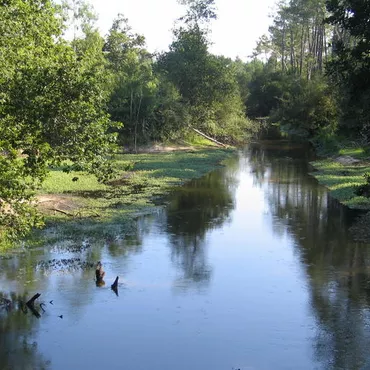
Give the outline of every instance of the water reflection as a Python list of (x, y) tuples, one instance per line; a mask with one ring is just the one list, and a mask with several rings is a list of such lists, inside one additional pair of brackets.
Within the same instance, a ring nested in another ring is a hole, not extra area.
[[(114, 239), (97, 239), (92, 243), (77, 241), (71, 238), (35, 248), (21, 248), (13, 254), (0, 257), (0, 287), (5, 290), (0, 292), (0, 370), (36, 370), (51, 369), (58, 365), (39, 352), (40, 328), (45, 327), (52, 332), (55, 327), (55, 321), (60, 322), (72, 320), (75, 324), (84, 316), (97, 299), (96, 288), (95, 269), (97, 261), (103, 260), (107, 269), (111, 269), (108, 263), (110, 258), (120, 261), (122, 266), (127, 265), (129, 257), (141, 252), (142, 239), (153, 221), (149, 216), (145, 221), (138, 219), (139, 228), (124, 241), (118, 237)], [(116, 275), (112, 273), (105, 278), (108, 285), (98, 284), (103, 293), (108, 297)], [(40, 292), (41, 296), (35, 303), (34, 310), (25, 304), (36, 292)], [(58, 331), (51, 335), (54, 341), (58, 340)], [(63, 340), (72, 341), (74, 339), (65, 336)], [(118, 287), (111, 292), (118, 295)]]
[[(16, 293), (6, 294), (0, 291), (0, 369), (5, 370), (23, 369), (26, 370), (40, 369), (41, 370), (50, 368), (50, 361), (45, 359), (38, 351), (37, 344), (34, 340), (34, 334), (38, 327), (37, 319), (31, 314), (26, 312), (23, 307), (27, 299), (26, 295), (17, 295)], [(9, 306), (4, 305), (5, 300), (11, 302)]]
[(235, 190), (237, 186), (236, 173), (238, 161), (234, 159), (229, 161), (227, 169), (221, 169), (208, 174), (202, 178), (184, 186), (172, 196), (166, 213), (165, 226), (165, 231), (168, 236), (171, 249), (171, 262), (182, 272), (173, 285), (185, 290), (193, 285), (204, 288), (210, 281), (212, 274), (212, 268), (207, 259), (207, 252), (206, 233), (210, 230), (219, 228), (230, 220), (230, 212), (235, 208)]
[(328, 196), (324, 189), (313, 185), (314, 179), (307, 175), (309, 169), (306, 159), (294, 147), (286, 146), (278, 152), (267, 145), (250, 147), (247, 155), (251, 160), (251, 166), (257, 184), (264, 188), (273, 220), (272, 225), (274, 233), (280, 237), (286, 232), (294, 239), (296, 252), (302, 262), (308, 276), (312, 310), (319, 324), (314, 346), (317, 359), (323, 364), (325, 369), (360, 369), (370, 365), (368, 357), (368, 349), (370, 345), (370, 313), (369, 309), (370, 299), (370, 249), (368, 245), (353, 242), (348, 234), (348, 228), (353, 220), (353, 213), (339, 205), (337, 201)]
[[(10, 258), (0, 259), (0, 299), (10, 299), (14, 304), (13, 309), (0, 308), (0, 369), (126, 368), (140, 370), (169, 368), (178, 370), (277, 369), (366, 369), (368, 348), (370, 344), (370, 246), (352, 242), (347, 231), (353, 216), (335, 201), (308, 175), (311, 152), (304, 147), (284, 141), (251, 144), (225, 167), (189, 184), (174, 193), (168, 207), (151, 216), (138, 218), (138, 229), (128, 236), (82, 243), (69, 239), (40, 248), (26, 249)], [(22, 311), (20, 302), (24, 302), (38, 291), (46, 305), (40, 319)], [(96, 287), (96, 261), (102, 261), (105, 286)], [(110, 286), (119, 275), (119, 296)]]

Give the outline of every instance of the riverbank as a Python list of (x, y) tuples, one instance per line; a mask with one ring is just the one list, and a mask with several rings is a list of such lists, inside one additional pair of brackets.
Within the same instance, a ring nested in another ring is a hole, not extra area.
[(96, 238), (111, 238), (135, 232), (135, 221), (138, 216), (154, 212), (157, 206), (165, 204), (167, 195), (176, 187), (194, 178), (198, 178), (222, 165), (223, 161), (235, 153), (234, 149), (215, 148), (214, 146), (201, 146), (187, 146), (153, 147), (142, 150), (137, 154), (118, 154), (114, 160), (114, 164), (118, 170), (118, 176), (113, 180), (105, 184), (99, 183), (94, 176), (81, 172), (64, 173), (62, 168), (54, 168), (38, 193), (38, 208), (45, 217), (46, 231), (38, 231), (33, 236), (32, 240), (59, 239), (71, 238), (76, 239)]
[(329, 189), (331, 195), (345, 205), (352, 209), (370, 210), (370, 199), (366, 192), (362, 194), (359, 188), (366, 184), (365, 174), (370, 172), (370, 155), (362, 148), (354, 148), (352, 149), (343, 149), (339, 151), (337, 155), (334, 155), (328, 158), (318, 160), (311, 163), (315, 171), (311, 173), (320, 183)]
[[(349, 208), (365, 211), (370, 211), (370, 186), (366, 175), (370, 173), (370, 156), (367, 148), (358, 148), (342, 149), (327, 158), (318, 160), (310, 163), (315, 170), (310, 174), (315, 177), (319, 183), (330, 189), (330, 195)], [(356, 221), (351, 228), (351, 232), (355, 240), (365, 242), (370, 241), (370, 212), (367, 212), (360, 216)]]

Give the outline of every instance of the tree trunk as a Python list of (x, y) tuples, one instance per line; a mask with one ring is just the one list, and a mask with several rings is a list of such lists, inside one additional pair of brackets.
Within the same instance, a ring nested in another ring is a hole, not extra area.
[(213, 142), (221, 146), (226, 147), (228, 146), (212, 138), (198, 130), (194, 128), (191, 129), (200, 135)]

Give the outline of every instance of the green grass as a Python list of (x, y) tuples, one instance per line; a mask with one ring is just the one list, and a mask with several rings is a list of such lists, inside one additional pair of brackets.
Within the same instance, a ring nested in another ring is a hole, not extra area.
[(188, 132), (185, 137), (184, 139), (184, 143), (186, 144), (203, 147), (213, 147), (215, 148), (219, 146), (215, 143), (193, 132)]
[[(113, 180), (106, 184), (99, 183), (94, 176), (81, 172), (64, 173), (61, 169), (53, 169), (39, 191), (39, 196), (59, 196), (68, 207), (63, 208), (60, 204), (43, 209), (48, 232), (48, 239), (74, 237), (108, 236), (131, 233), (134, 228), (134, 219), (139, 215), (153, 212), (156, 206), (165, 204), (166, 197), (175, 187), (195, 178), (198, 178), (221, 165), (223, 161), (235, 153), (233, 149), (201, 149), (196, 150), (142, 154), (128, 154), (118, 155), (114, 162), (118, 169), (119, 175)], [(129, 166), (131, 163), (132, 170), (125, 171)], [(35, 234), (36, 239), (40, 238), (40, 233)], [(71, 180), (78, 177), (77, 181)]]
[[(99, 183), (94, 175), (90, 175), (86, 173), (76, 172), (66, 173), (59, 170), (52, 170), (47, 178), (43, 184), (41, 191), (43, 193), (59, 193), (59, 194), (80, 191), (106, 190), (107, 186)], [(78, 177), (78, 181), (73, 181), (71, 180), (76, 177)]]
[(369, 156), (369, 149), (364, 147), (350, 147), (348, 148), (343, 148), (338, 151), (338, 154), (344, 156), (351, 156), (358, 159), (367, 159)]
[[(370, 208), (370, 198), (356, 195), (355, 192), (358, 186), (365, 184), (364, 174), (370, 171), (370, 161), (363, 161), (355, 165), (343, 165), (337, 162), (333, 159), (325, 159), (317, 161), (311, 163), (316, 170), (312, 174), (318, 181), (329, 189), (331, 195), (349, 208), (369, 210)], [(358, 159), (362, 159), (367, 158), (362, 148), (351, 148), (349, 149), (343, 149), (340, 151), (340, 155), (348, 155)]]

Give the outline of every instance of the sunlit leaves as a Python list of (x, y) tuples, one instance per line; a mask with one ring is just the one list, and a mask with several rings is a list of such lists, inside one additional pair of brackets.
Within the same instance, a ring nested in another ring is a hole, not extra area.
[[(0, 77), (0, 94), (1, 98), (0, 113), (0, 165), (1, 169), (0, 184), (1, 215), (0, 222), (1, 234), (13, 238), (21, 235), (31, 227), (39, 225), (39, 219), (31, 203), (33, 191), (45, 177), (49, 164), (57, 163), (66, 159), (85, 164), (86, 169), (96, 173), (104, 179), (110, 170), (100, 171), (104, 166), (105, 158), (109, 150), (109, 144), (115, 139), (107, 137), (106, 133), (110, 124), (108, 115), (103, 111), (105, 95), (103, 73), (98, 73), (97, 63), (79, 57), (71, 47), (59, 38), (62, 31), (61, 19), (52, 3), (47, 0), (28, 1), (12, 0), (0, 7), (0, 69), (5, 72)], [(91, 46), (84, 49), (88, 56), (92, 57)]]
[(341, 1), (335, 0), (328, 0), (327, 7), (331, 14), (328, 18), (328, 22), (335, 26), (335, 32), (333, 40), (333, 58), (328, 65), (328, 74), (333, 82), (339, 85), (342, 92), (340, 97), (341, 105), (343, 106), (342, 129), (352, 135), (359, 136), (366, 142), (370, 143), (370, 110), (369, 106), (370, 88), (370, 29), (369, 25), (370, 19), (370, 6), (368, 1), (350, 0)]

